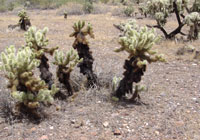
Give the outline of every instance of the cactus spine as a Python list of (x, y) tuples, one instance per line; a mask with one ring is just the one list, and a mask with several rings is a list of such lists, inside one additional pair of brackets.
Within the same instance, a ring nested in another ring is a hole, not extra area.
[(84, 60), (80, 63), (79, 63), (78, 67), (80, 67), (80, 72), (84, 75), (86, 75), (88, 82), (88, 87), (93, 87), (96, 83), (97, 85), (97, 77), (95, 73), (94, 75), (93, 68), (93, 62), (94, 60), (92, 56), (92, 52), (89, 49), (89, 44), (86, 38), (87, 34), (88, 35), (92, 38), (94, 38), (93, 29), (91, 25), (92, 24), (88, 24), (86, 28), (84, 30), (85, 24), (85, 22), (84, 21), (80, 21), (76, 23), (75, 23), (73, 27), (74, 31), (70, 36), (71, 37), (75, 37), (75, 40), (73, 44), (73, 48), (76, 49), (77, 49), (78, 53), (80, 59), (82, 59)]
[(36, 27), (32, 26), (34, 27), (30, 27), (26, 33), (25, 32), (26, 46), (27, 46), (31, 48), (36, 55), (37, 59), (39, 59), (41, 62), (39, 66), (38, 66), (40, 70), (41, 74), (40, 75), (41, 79), (42, 79), (48, 84), (49, 88), (52, 86), (53, 82), (52, 74), (49, 70), (48, 58), (46, 57), (45, 53), (50, 53), (48, 54), (53, 55), (53, 52), (59, 47), (50, 48), (46, 48), (46, 45), (47, 47), (49, 41), (48, 40), (46, 37), (46, 33), (48, 32), (48, 28), (46, 27), (42, 30), (37, 30)]

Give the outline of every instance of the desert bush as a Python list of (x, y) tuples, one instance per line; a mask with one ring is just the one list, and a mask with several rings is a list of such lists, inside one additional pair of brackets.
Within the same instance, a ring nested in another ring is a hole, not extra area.
[[(119, 43), (121, 46), (121, 48), (115, 50), (115, 52), (117, 52), (126, 51), (129, 55), (127, 61), (126, 59), (124, 65), (125, 71), (123, 74), (124, 76), (122, 80), (120, 80), (119, 84), (114, 92), (114, 95), (119, 99), (123, 97), (126, 93), (130, 93), (133, 94), (132, 98), (132, 100), (140, 99), (139, 92), (142, 88), (137, 86), (135, 88), (135, 92), (133, 93), (133, 83), (139, 83), (141, 80), (141, 78), (146, 70), (147, 64), (150, 63), (158, 61), (164, 61), (164, 60), (161, 55), (156, 55), (156, 52), (152, 50), (153, 45), (160, 39), (156, 36), (154, 28), (149, 30), (147, 27), (140, 27), (136, 25), (131, 25), (127, 24), (126, 26), (125, 24), (124, 36), (120, 37), (119, 39)], [(118, 83), (114, 78), (114, 84)]]
[(86, 0), (84, 4), (83, 5), (83, 11), (86, 13), (92, 13), (92, 12), (94, 9), (93, 2), (88, 0)]
[(73, 91), (72, 87), (70, 83), (70, 74), (76, 65), (82, 61), (82, 59), (79, 59), (78, 53), (73, 49), (69, 50), (65, 55), (63, 52), (56, 50), (54, 53), (54, 61), (53, 63), (58, 66), (57, 69), (57, 75), (58, 79), (61, 83), (65, 85), (65, 86), (68, 91), (69, 95), (73, 95)]
[(124, 11), (123, 11), (126, 16), (131, 17), (134, 12), (134, 8), (133, 5), (128, 5), (130, 6), (125, 7)]
[[(152, 27), (154, 27), (160, 29), (163, 33), (165, 37), (165, 38), (170, 39), (176, 38), (174, 37), (178, 34), (186, 35), (181, 31), (181, 30), (185, 24), (183, 21), (185, 16), (184, 15), (187, 8), (188, 2), (188, 0), (149, 0), (145, 6), (144, 4), (144, 7), (142, 11), (147, 15), (149, 15), (155, 19), (157, 23), (158, 24)], [(173, 30), (172, 32), (168, 33), (167, 32), (164, 28), (167, 22), (167, 18), (172, 17), (170, 16), (174, 13), (176, 16), (177, 21), (178, 23), (178, 27)]]
[(1, 59), (0, 68), (4, 73), (9, 82), (8, 87), (11, 91), (11, 95), (19, 104), (23, 104), (26, 107), (30, 109), (34, 109), (39, 107), (40, 102), (48, 103), (52, 103), (54, 94), (56, 93), (58, 89), (53, 84), (50, 91), (48, 87), (45, 82), (40, 79), (35, 77), (33, 71), (34, 69), (40, 65), (40, 61), (36, 58), (37, 53), (36, 55), (29, 47), (24, 47), (20, 48), (17, 52), (14, 46), (9, 46), (5, 51), (1, 53)]
[(38, 67), (39, 67), (41, 73), (40, 75), (41, 79), (45, 81), (49, 87), (50, 88), (54, 82), (53, 81), (52, 74), (49, 70), (48, 58), (47, 58), (45, 54), (47, 53), (51, 55), (53, 55), (53, 53), (58, 47), (51, 48), (47, 48), (48, 43), (49, 41), (47, 37), (46, 36), (47, 31), (48, 33), (48, 28), (46, 27), (42, 30), (37, 30), (37, 28), (33, 26), (32, 28), (31, 26), (25, 34), (26, 46), (31, 48), (36, 55), (36, 58), (40, 60), (41, 63), (40, 64)]
[(110, 0), (100, 0), (101, 3), (107, 4), (109, 1)]
[(200, 26), (200, 14), (197, 12), (193, 12), (191, 13), (185, 17), (185, 22), (190, 28), (189, 34), (188, 35), (188, 39), (191, 40), (195, 40), (199, 38)]
[(31, 23), (26, 11), (24, 9), (22, 10), (18, 13), (19, 18), (20, 17), (18, 25), (19, 25), (21, 29), (26, 31), (31, 25)]
[(92, 38), (94, 38), (93, 29), (91, 24), (89, 23), (85, 29), (85, 21), (80, 21), (76, 23), (75, 23), (73, 27), (74, 31), (70, 36), (71, 37), (75, 37), (75, 40), (73, 44), (73, 48), (76, 49), (77, 49), (78, 53), (80, 59), (82, 59), (84, 60), (80, 63), (79, 63), (78, 67), (80, 67), (80, 72), (84, 75), (86, 75), (88, 82), (88, 87), (93, 87), (96, 83), (97, 85), (97, 77), (95, 73), (94, 75), (93, 68), (93, 62), (94, 60), (92, 56), (92, 52), (90, 50), (88, 40), (86, 38), (87, 34), (88, 35)]

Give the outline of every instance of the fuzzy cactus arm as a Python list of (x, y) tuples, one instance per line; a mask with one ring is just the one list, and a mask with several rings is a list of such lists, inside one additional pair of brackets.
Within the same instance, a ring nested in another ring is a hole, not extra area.
[(64, 53), (61, 51), (57, 50), (55, 51), (53, 56), (54, 58), (54, 62), (53, 62), (54, 64), (59, 66), (66, 67), (66, 66), (70, 68), (71, 69), (73, 69), (75, 66), (76, 65), (82, 61), (82, 59), (79, 59), (79, 57), (77, 53), (74, 49), (70, 49), (64, 56)]
[(162, 56), (157, 56), (155, 51), (152, 50), (152, 48), (154, 45), (154, 44), (158, 42), (160, 38), (156, 36), (155, 31), (154, 29), (149, 29), (146, 27), (142, 27), (135, 29), (128, 26), (124, 26), (127, 27), (126, 32), (124, 36), (119, 38), (119, 43), (121, 46), (120, 48), (115, 50), (115, 52), (125, 51), (129, 53), (129, 58), (134, 57), (139, 58), (142, 60), (138, 62), (138, 65), (146, 65), (148, 61), (148, 63), (155, 62), (157, 59), (157, 61), (161, 61), (165, 60), (160, 57)]

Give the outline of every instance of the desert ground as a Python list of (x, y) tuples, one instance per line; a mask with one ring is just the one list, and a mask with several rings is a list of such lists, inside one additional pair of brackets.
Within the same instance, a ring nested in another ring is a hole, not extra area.
[[(113, 76), (123, 76), (123, 64), (128, 55), (124, 52), (116, 53), (112, 50), (121, 46), (118, 43), (118, 37), (120, 33), (113, 25), (127, 20), (128, 18), (117, 16), (113, 16), (112, 13), (81, 15), (69, 15), (68, 19), (64, 19), (62, 15), (58, 14), (60, 10), (29, 10), (28, 14), (31, 20), (31, 23), (39, 29), (47, 27), (50, 29), (47, 35), (49, 39), (49, 47), (59, 46), (61, 50), (65, 51), (69, 50), (72, 46), (74, 39), (68, 36), (73, 32), (72, 25), (79, 20), (85, 20), (93, 25), (95, 35), (95, 39), (88, 38), (90, 43), (90, 47), (94, 58), (94, 70), (98, 77), (101, 84), (101, 88), (86, 89), (84, 86), (84, 77), (77, 68), (72, 72), (71, 79), (72, 83), (77, 89), (75, 93), (76, 97), (65, 100), (56, 99), (54, 104), (49, 108), (45, 108), (47, 116), (39, 122), (34, 122), (25, 118), (20, 120), (13, 119), (11, 114), (5, 115), (5, 105), (10, 106), (14, 102), (9, 96), (9, 91), (6, 87), (6, 79), (1, 72), (0, 81), (0, 105), (0, 139), (3, 140), (170, 140), (174, 139), (181, 140), (200, 140), (200, 64), (198, 59), (193, 59), (195, 53), (187, 53), (183, 55), (177, 55), (176, 53), (179, 48), (189, 45), (195, 46), (196, 51), (200, 49), (200, 41), (189, 42), (182, 39), (178, 39), (174, 41), (168, 40), (162, 40), (153, 48), (160, 53), (163, 53), (166, 60), (164, 63), (160, 62), (149, 64), (147, 70), (142, 78), (142, 83), (149, 89), (141, 93), (141, 99), (144, 104), (135, 104), (121, 101), (121, 102), (112, 101), (110, 97), (111, 89), (111, 84)], [(18, 23), (18, 18), (15, 12), (7, 12), (5, 13), (0, 13), (0, 51), (2, 51), (8, 46), (13, 44), (18, 48), (25, 44), (24, 31), (12, 30), (8, 29), (8, 25)], [(154, 24), (154, 20), (148, 19), (137, 19), (137, 23), (141, 26), (147, 24)], [(167, 27), (168, 31), (176, 25), (176, 22), (173, 17), (169, 21)], [(51, 64), (51, 70), (54, 74), (57, 68)], [(50, 63), (53, 57), (49, 56)], [(183, 31), (188, 32), (187, 27)], [(163, 34), (158, 31), (159, 36)]]

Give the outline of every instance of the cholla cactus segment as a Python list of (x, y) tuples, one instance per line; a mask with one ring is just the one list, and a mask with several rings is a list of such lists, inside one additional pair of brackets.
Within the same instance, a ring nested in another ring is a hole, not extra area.
[(191, 13), (185, 17), (185, 20), (184, 20), (187, 25), (190, 26), (194, 26), (192, 25), (200, 23), (200, 14), (197, 12), (193, 12)]
[(193, 2), (192, 11), (195, 12), (200, 12), (200, 1), (199, 0), (195, 0), (194, 4)]
[(117, 87), (118, 89), (119, 83), (120, 82), (122, 78), (121, 77), (117, 77), (115, 76), (112, 81), (112, 92), (116, 91)]
[(71, 49), (65, 54), (61, 51), (56, 50), (54, 53), (53, 58), (54, 56), (54, 62), (53, 62), (54, 64), (59, 66), (66, 67), (68, 64), (68, 66), (72, 71), (73, 69), (76, 65), (77, 64), (81, 62), (82, 60), (83, 59), (79, 59), (79, 57), (77, 51), (76, 52), (73, 48)]
[(36, 50), (39, 50), (47, 46), (48, 44), (48, 38), (46, 38), (46, 33), (48, 32), (48, 28), (46, 27), (42, 30), (37, 30), (37, 29), (34, 25), (32, 28), (31, 26), (25, 34), (26, 43), (26, 47), (27, 46)]
[(17, 53), (16, 54), (16, 50), (14, 46), (9, 46), (11, 47), (6, 48), (5, 52), (2, 52), (1, 55), (1, 62), (0, 66), (1, 70), (3, 70), (8, 78), (9, 79), (16, 79), (17, 77), (18, 76), (23, 73), (26, 72), (32, 71), (33, 69), (39, 66), (40, 62), (40, 61), (35, 58), (35, 55), (29, 47), (26, 47), (22, 49), (19, 49)]
[(20, 18), (21, 19), (29, 19), (28, 15), (27, 17), (27, 13), (24, 9), (20, 11), (19, 11), (18, 15)]
[(86, 28), (84, 28), (85, 26), (85, 21), (78, 21), (76, 24), (75, 22), (73, 27), (74, 31), (71, 35), (70, 33), (70, 37), (74, 37), (78, 40), (75, 41), (81, 43), (86, 44), (88, 43), (85, 37), (85, 36), (90, 35), (91, 38), (94, 38), (94, 35), (92, 26), (89, 22)]
[(115, 50), (116, 52), (125, 51), (129, 53), (129, 58), (134, 57), (138, 58), (139, 59), (138, 64), (138, 66), (146, 65), (147, 62), (150, 63), (153, 61), (159, 61), (157, 60), (163, 61), (162, 57), (154, 54), (156, 54), (156, 52), (152, 51), (152, 49), (153, 45), (159, 41), (159, 36), (158, 38), (155, 34), (155, 30), (153, 29), (149, 29), (146, 27), (140, 27), (142, 28), (135, 29), (127, 28), (127, 32), (125, 36), (121, 37), (120, 36), (119, 42), (121, 46), (121, 48)]
[(136, 25), (136, 20), (132, 19), (129, 19), (131, 20), (127, 20), (126, 22), (121, 23), (118, 25), (117, 26), (118, 29), (123, 32), (124, 36), (129, 30), (133, 29), (137, 29), (138, 27), (137, 23)]

